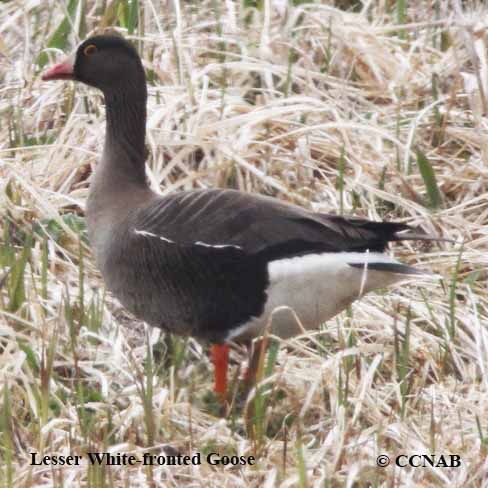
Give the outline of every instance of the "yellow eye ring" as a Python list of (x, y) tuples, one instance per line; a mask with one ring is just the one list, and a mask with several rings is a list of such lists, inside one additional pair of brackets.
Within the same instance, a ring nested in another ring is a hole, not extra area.
[(96, 51), (97, 53), (97, 47), (93, 44), (89, 44), (89, 45), (85, 47), (83, 51), (86, 56), (88, 56), (94, 54)]

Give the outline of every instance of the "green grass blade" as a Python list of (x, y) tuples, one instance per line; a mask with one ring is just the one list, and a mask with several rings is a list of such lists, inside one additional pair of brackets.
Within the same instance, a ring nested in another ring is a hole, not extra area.
[(130, 3), (127, 22), (127, 27), (128, 33), (129, 35), (133, 34), (138, 24), (139, 1), (137, 0), (132, 0)]
[(417, 163), (418, 167), (421, 175), (426, 187), (430, 207), (436, 209), (440, 207), (442, 202), (442, 199), (440, 191), (438, 187), (434, 169), (425, 155), (419, 148), (416, 149)]
[[(76, 10), (80, 0), (70, 0), (67, 9), (67, 15), (60, 24), (50, 39), (47, 45), (50, 48), (56, 48), (64, 50), (67, 46), (68, 38), (73, 26)], [(38, 64), (40, 68), (44, 67), (48, 61), (48, 55), (43, 51), (38, 58)]]
[(14, 312), (18, 310), (26, 300), (25, 283), (25, 276), (26, 266), (30, 256), (31, 244), (31, 238), (28, 238), (21, 253), (21, 255), (15, 264), (11, 272), (9, 287), (9, 304), (8, 311)]
[(13, 486), (13, 455), (12, 422), (11, 402), (9, 390), (7, 382), (4, 382), (2, 413), (0, 416), (0, 454), (1, 452), (0, 461), (0, 473), (3, 471), (2, 477), (4, 481), (4, 486), (9, 487)]
[[(396, 1), (396, 5), (397, 23), (400, 25), (405, 24), (407, 15), (406, 14), (407, 8), (407, 4), (406, 0), (398, 0)], [(403, 29), (399, 29), (398, 32), (398, 37), (401, 39), (406, 39), (406, 31)]]

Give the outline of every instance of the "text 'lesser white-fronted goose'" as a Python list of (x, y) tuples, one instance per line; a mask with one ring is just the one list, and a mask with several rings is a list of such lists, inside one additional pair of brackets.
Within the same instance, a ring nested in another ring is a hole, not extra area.
[[(292, 308), (305, 328), (315, 328), (338, 313), (363, 294), (422, 272), (394, 260), (384, 253), (389, 242), (410, 239), (428, 240), (433, 238), (415, 234), (409, 226), (398, 223), (388, 223), (316, 213), (270, 198), (231, 190), (215, 189), (179, 192), (168, 196), (159, 196), (148, 187), (145, 175), (146, 77), (139, 55), (130, 43), (116, 36), (95, 36), (84, 41), (77, 49), (76, 56), (52, 68), (43, 75), (43, 80), (66, 79), (80, 81), (101, 90), (105, 98), (107, 118), (105, 144), (101, 161), (92, 180), (86, 211), (89, 236), (97, 262), (107, 286), (128, 310), (151, 325), (175, 334), (188, 335), (214, 343), (212, 353), (216, 371), (216, 392), (225, 393), (229, 341), (248, 341), (262, 333), (275, 309), (281, 306)], [(271, 333), (287, 338), (301, 331), (294, 314), (281, 310), (272, 317)]]

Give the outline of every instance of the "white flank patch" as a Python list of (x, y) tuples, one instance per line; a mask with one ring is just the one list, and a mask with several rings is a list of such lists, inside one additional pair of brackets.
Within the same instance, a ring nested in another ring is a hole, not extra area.
[[(271, 333), (286, 339), (302, 332), (301, 325), (306, 329), (314, 329), (340, 312), (364, 294), (375, 289), (384, 287), (408, 278), (410, 276), (382, 270), (372, 270), (371, 266), (376, 263), (401, 264), (384, 253), (366, 252), (345, 253), (314, 254), (272, 261), (268, 265), (269, 285), (266, 291), (267, 297), (263, 315), (253, 318), (230, 331), (227, 340), (232, 340), (240, 337), (260, 335), (271, 318)], [(364, 266), (354, 268), (348, 264), (359, 264)]]
[(321, 274), (324, 278), (329, 274), (336, 275), (342, 269), (352, 268), (348, 264), (362, 264), (366, 269), (373, 263), (381, 263), (398, 264), (398, 261), (383, 253), (373, 252), (344, 252), (340, 253), (329, 253), (313, 254), (285, 259), (271, 261), (268, 266), (271, 281), (279, 280), (283, 278), (289, 278), (298, 275), (316, 274), (319, 269)]
[(363, 271), (361, 279), (361, 283), (360, 287), (359, 296), (362, 296), (364, 293), (367, 277), (369, 253), (369, 248), (365, 253), (365, 260), (364, 265), (362, 269)]

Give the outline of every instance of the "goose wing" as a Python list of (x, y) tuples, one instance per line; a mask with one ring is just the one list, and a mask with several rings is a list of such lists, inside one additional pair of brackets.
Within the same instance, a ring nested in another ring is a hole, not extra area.
[(222, 249), (226, 246), (241, 250), (248, 255), (258, 256), (271, 260), (317, 252), (383, 252), (389, 242), (403, 238), (397, 233), (410, 230), (408, 225), (395, 223), (374, 222), (357, 218), (345, 218), (333, 215), (317, 213), (267, 197), (248, 194), (232, 190), (223, 190), (213, 189), (178, 193), (167, 197), (158, 198), (137, 215), (138, 230), (154, 234), (181, 245), (207, 246)]

